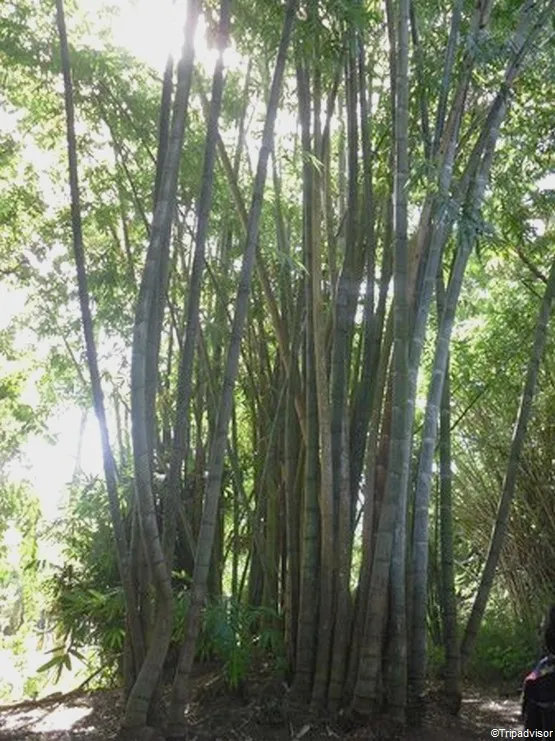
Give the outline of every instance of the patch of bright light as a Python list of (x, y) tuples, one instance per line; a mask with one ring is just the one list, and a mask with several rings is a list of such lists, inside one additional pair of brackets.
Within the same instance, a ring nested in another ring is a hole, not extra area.
[[(21, 461), (14, 461), (9, 467), (10, 478), (29, 481), (40, 500), (43, 517), (53, 519), (59, 515), (59, 509), (67, 497), (67, 487), (78, 464), (84, 474), (102, 476), (102, 454), (97, 421), (93, 414), (89, 414), (84, 428), (81, 448), (78, 452), (78, 436), (81, 423), (81, 411), (74, 405), (49, 420), (49, 432), (56, 440), (55, 444), (50, 444), (41, 436), (32, 436), (23, 447)], [(80, 461), (76, 460), (80, 451)]]
[(533, 230), (536, 236), (540, 237), (544, 235), (546, 228), (545, 222), (540, 219), (533, 219), (527, 222)]
[(60, 730), (69, 730), (79, 721), (91, 714), (92, 708), (83, 706), (73, 707), (61, 706), (51, 712), (34, 725), (35, 732), (46, 732)]
[[(119, 11), (112, 25), (113, 44), (127, 49), (130, 53), (159, 71), (163, 71), (168, 55), (172, 54), (175, 60), (179, 58), (183, 41), (184, 22), (186, 18), (187, 4), (186, 0), (156, 0), (137, 0), (120, 4)], [(209, 41), (208, 27), (205, 17), (200, 16), (195, 37), (195, 50), (198, 61), (207, 71), (212, 68), (216, 58), (216, 53)], [(231, 44), (223, 56), (227, 68), (237, 68), (243, 60)]]
[(64, 705), (52, 709), (40, 708), (28, 708), (20, 711), (7, 714), (3, 723), (3, 730), (15, 730), (25, 727), (25, 733), (39, 733), (69, 731), (74, 725), (92, 713), (92, 708), (80, 706), (70, 706)]
[(16, 316), (22, 312), (24, 308), (26, 300), (26, 293), (24, 289), (9, 286), (3, 282), (2, 287), (2, 291), (0, 295), (0, 331), (4, 331)]
[(549, 173), (536, 182), (536, 187), (541, 191), (547, 190), (551, 190), (555, 189), (555, 173)]
[(174, 3), (169, 0), (158, 0), (154, 3), (150, 0), (138, 0), (122, 7), (112, 27), (113, 40), (116, 45), (124, 47), (135, 56), (149, 64), (161, 72), (165, 65), (169, 53), (173, 54), (175, 58), (179, 53), (182, 36), (182, 27), (185, 14), (186, 3), (180, 0)]

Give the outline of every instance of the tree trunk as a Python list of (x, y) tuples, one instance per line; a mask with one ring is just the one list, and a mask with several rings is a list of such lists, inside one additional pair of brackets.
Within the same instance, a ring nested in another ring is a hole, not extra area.
[[(134, 326), (131, 377), (132, 425), (136, 496), (146, 557), (156, 591), (157, 600), (155, 625), (146, 657), (128, 701), (124, 722), (125, 727), (140, 727), (145, 725), (148, 708), (159, 679), (171, 637), (173, 618), (173, 596), (168, 565), (165, 559), (159, 532), (152, 486), (152, 473), (151, 468), (153, 439), (149, 407), (149, 393), (147, 383), (153, 355), (157, 357), (161, 327), (160, 303), (165, 301), (165, 290), (168, 250), (176, 199), (179, 168), (183, 144), (194, 51), (193, 39), (200, 8), (199, 0), (193, 0), (188, 6), (184, 37), (183, 55), (179, 65), (177, 86), (169, 141), (142, 279), (137, 304)], [(162, 283), (164, 291), (159, 291)]]
[[(303, 165), (303, 256), (306, 273), (304, 280), (304, 292), (306, 307), (306, 328), (304, 342), (304, 385), (306, 397), (306, 447), (303, 489), (301, 547), (301, 563), (298, 624), (296, 642), (297, 648), (294, 677), (292, 690), (303, 702), (309, 699), (312, 688), (316, 657), (317, 626), (319, 603), (319, 533), (318, 486), (319, 480), (318, 407), (315, 344), (315, 324), (313, 294), (313, 262), (312, 215), (309, 208), (312, 198), (311, 191), (313, 182), (309, 162), (305, 158)], [(297, 78), (299, 113), (303, 151), (308, 154), (310, 150), (310, 93), (306, 70), (298, 61), (297, 66)]]
[[(460, 651), (458, 635), (456, 590), (455, 585), (452, 490), (451, 453), (451, 421), (450, 406), (451, 402), (449, 364), (448, 359), (445, 377), (440, 412), (439, 457), (440, 493), (440, 532), (441, 554), (441, 587), (440, 598), (443, 628), (443, 639), (445, 651), (444, 687), (446, 706), (451, 713), (458, 714), (462, 698)], [(437, 301), (440, 307), (441, 300)]]
[(467, 261), (474, 243), (476, 226), (487, 183), (500, 127), (505, 115), (507, 89), (514, 81), (522, 63), (522, 55), (529, 46), (537, 26), (533, 23), (529, 8), (524, 6), (519, 25), (512, 42), (513, 56), (507, 68), (504, 87), (491, 105), (486, 122), (470, 157), (458, 188), (459, 198), (464, 198), (469, 212), (469, 225), (461, 224), (459, 231), (459, 247), (447, 294), (436, 346), (436, 352), (424, 426), (415, 500), (413, 551), (412, 645), (411, 662), (411, 682), (414, 699), (418, 703), (424, 690), (426, 651), (427, 564), (428, 558), (428, 509), (433, 459), (437, 435), (437, 425), (450, 339), (458, 298)]
[[(404, 619), (404, 591), (405, 587), (404, 540), (399, 528), (404, 527), (404, 516), (408, 470), (407, 411), (408, 389), (408, 280), (407, 225), (408, 137), (408, 0), (400, 0), (398, 18), (399, 25), (396, 88), (397, 103), (394, 123), (396, 152), (395, 182), (394, 301), (394, 333), (391, 438), (386, 490), (380, 514), (370, 581), (369, 602), (352, 709), (365, 715), (376, 709), (380, 701), (379, 682), (381, 669), (383, 636), (387, 613), (390, 579), (390, 575), (395, 578), (392, 621), (394, 626), (395, 656), (398, 663), (390, 674), (390, 701), (400, 715), (404, 714), (406, 686), (406, 641)], [(396, 528), (398, 533), (395, 553), (394, 542)]]
[(195, 239), (195, 249), (188, 294), (187, 320), (179, 367), (176, 409), (173, 440), (168, 478), (168, 493), (164, 515), (164, 554), (169, 565), (172, 561), (176, 528), (176, 509), (181, 506), (180, 500), (181, 468), (186, 460), (189, 436), (189, 407), (192, 390), (193, 368), (200, 319), (199, 315), (205, 250), (212, 199), (218, 130), (218, 122), (222, 103), (224, 83), (223, 70), (223, 54), (229, 34), (231, 11), (231, 0), (221, 0), (219, 37), (221, 45), (213, 76), (211, 101), (207, 129), (201, 189), (197, 212), (197, 223)]
[(144, 643), (130, 571), (128, 559), (128, 548), (118, 496), (116, 467), (112, 452), (109, 436), (98, 362), (90, 304), (82, 230), (75, 127), (75, 118), (70, 61), (63, 0), (56, 0), (57, 22), (60, 41), (66, 114), (72, 225), (73, 237), (73, 246), (77, 277), (79, 299), (94, 408), (100, 430), (104, 471), (112, 525), (114, 533), (119, 574), (123, 585), (126, 607), (126, 621), (131, 637), (133, 657), (136, 666), (140, 666), (144, 658)]
[(411, 695), (417, 709), (421, 706), (425, 685), (427, 652), (426, 648), (427, 628), (426, 621), (428, 594), (427, 590), (429, 542), (429, 503), (440, 406), (454, 320), (465, 270), (476, 236), (476, 230), (492, 158), (496, 143), (501, 119), (499, 119), (491, 134), (484, 160), (469, 197), (468, 210), (469, 225), (460, 225), (457, 253), (445, 300), (436, 342), (435, 354), (426, 409), (415, 495), (412, 552), (412, 592), (411, 613), (412, 617), (410, 671)]
[(467, 663), (474, 647), (480, 625), (487, 603), (508, 527), (510, 509), (515, 491), (521, 456), (525, 441), (528, 423), (530, 418), (540, 365), (547, 338), (547, 328), (555, 295), (555, 260), (552, 265), (537, 320), (532, 351), (530, 357), (520, 405), (515, 423), (507, 468), (496, 518), (493, 528), (488, 552), (481, 579), (466, 627), (461, 647), (461, 659), (463, 668)]
[(245, 249), (235, 307), (235, 312), (217, 417), (216, 428), (209, 457), (206, 490), (200, 533), (198, 538), (191, 598), (187, 620), (186, 630), (173, 689), (169, 720), (172, 733), (182, 734), (184, 730), (184, 713), (187, 696), (187, 684), (194, 657), (196, 642), (200, 627), (201, 614), (205, 599), (208, 574), (215, 532), (228, 429), (231, 412), (234, 387), (238, 369), (241, 341), (246, 321), (262, 205), (268, 160), (272, 145), (273, 134), (288, 48), (293, 26), (296, 8), (296, 0), (289, 0), (271, 87), (249, 217)]
[(395, 250), (394, 339), (393, 414), (400, 417), (392, 426), (392, 435), (389, 478), (396, 478), (387, 485), (396, 488), (397, 509), (391, 558), (391, 605), (389, 633), (390, 647), (388, 651), (388, 702), (398, 719), (403, 721), (406, 706), (407, 663), (406, 608), (406, 545), (408, 477), (411, 446), (412, 416), (409, 409), (408, 355), (409, 343), (409, 308), (407, 216), (409, 163), (408, 156), (409, 104), (409, 0), (399, 0), (398, 9), (396, 107), (395, 135), (396, 147), (395, 196)]
[[(305, 197), (305, 208), (310, 229), (305, 234), (310, 243), (311, 295), (314, 345), (314, 360), (318, 417), (319, 463), (320, 552), (320, 587), (316, 660), (311, 702), (311, 707), (316, 711), (325, 707), (329, 675), (332, 634), (334, 574), (334, 518), (332, 453), (330, 408), (328, 400), (328, 384), (324, 327), (322, 312), (320, 247), (321, 225), (320, 192), (320, 179), (313, 163), (307, 162), (309, 189)], [(312, 152), (318, 156), (321, 142), (320, 121), (320, 83), (319, 74), (316, 70), (313, 87), (314, 93), (312, 100), (314, 108), (313, 143)], [(300, 98), (301, 122), (303, 129), (303, 142), (306, 154), (311, 154), (309, 122), (310, 112), (310, 92), (306, 83), (305, 90), (299, 89)]]

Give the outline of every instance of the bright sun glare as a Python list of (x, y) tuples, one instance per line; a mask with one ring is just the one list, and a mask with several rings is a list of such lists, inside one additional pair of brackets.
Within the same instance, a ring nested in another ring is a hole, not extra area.
[[(81, 7), (86, 19), (86, 31), (80, 42), (100, 49), (108, 39), (113, 45), (122, 47), (161, 73), (171, 52), (176, 60), (181, 50), (187, 0), (121, 0), (115, 3), (108, 0), (82, 0)], [(59, 410), (49, 421), (47, 432), (56, 439), (53, 445), (39, 436), (32, 436), (23, 448), (23, 461), (13, 463), (8, 471), (13, 480), (22, 479), (30, 482), (41, 501), (43, 513), (48, 519), (56, 517), (65, 498), (65, 492), (76, 466), (78, 451), (78, 437), (81, 421), (81, 411), (75, 406), (71, 405)], [(90, 475), (102, 475), (102, 458), (97, 421), (91, 410), (87, 417), (80, 453), (80, 467), (83, 472)], [(212, 68), (216, 55), (206, 42), (206, 22), (201, 17), (195, 38), (196, 60), (208, 70)], [(6, 308), (6, 317), (10, 306), (23, 308), (21, 291), (13, 290), (3, 295), (0, 301), (0, 308)], [(31, 377), (23, 399), (31, 404), (37, 401), (36, 378)], [(242, 64), (239, 56), (231, 46), (225, 52), (225, 63), (228, 68)], [(109, 39), (105, 33), (105, 12), (112, 9)]]
[[(173, 1), (169, 0), (137, 0), (130, 3), (120, 3), (120, 13), (112, 28), (114, 43), (127, 49), (134, 55), (161, 71), (165, 64), (169, 51), (177, 58), (182, 41), (183, 27), (187, 3), (182, 0)], [(195, 45), (198, 54), (201, 43), (204, 29), (200, 26)]]
[[(179, 56), (183, 38), (183, 26), (186, 16), (187, 0), (121, 0), (114, 3), (107, 0), (82, 0), (83, 11), (91, 21), (104, 10), (108, 8), (115, 10), (110, 29), (112, 43), (126, 49), (134, 56), (162, 73), (170, 52), (176, 60)], [(197, 60), (206, 68), (212, 67), (216, 53), (207, 43), (205, 18), (201, 15), (195, 37), (195, 51)], [(231, 44), (225, 51), (224, 60), (227, 68), (234, 67), (241, 63), (241, 59)], [(103, 43), (103, 38), (99, 38), (93, 30), (91, 40), (95, 45)]]

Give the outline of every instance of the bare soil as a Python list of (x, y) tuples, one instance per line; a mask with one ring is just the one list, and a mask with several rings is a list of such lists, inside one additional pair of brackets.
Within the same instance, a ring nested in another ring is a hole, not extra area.
[[(260, 678), (239, 694), (230, 694), (217, 671), (197, 678), (191, 704), (188, 709), (188, 741), (478, 741), (490, 739), (492, 729), (519, 729), (519, 689), (467, 687), (460, 715), (455, 717), (442, 710), (438, 695), (432, 690), (428, 699), (424, 724), (418, 728), (404, 728), (383, 722), (358, 727), (341, 717), (334, 719), (309, 715), (306, 709), (295, 705), (284, 684), (271, 679)], [(0, 707), (0, 740), (8, 741), (116, 741), (123, 708), (120, 690), (75, 693), (63, 696), (51, 696), (40, 701)]]

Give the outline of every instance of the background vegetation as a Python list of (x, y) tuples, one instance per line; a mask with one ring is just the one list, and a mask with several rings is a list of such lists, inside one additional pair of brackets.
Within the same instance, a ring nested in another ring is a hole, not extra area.
[[(417, 670), (420, 645), (456, 703), (462, 667), (473, 679), (519, 681), (541, 651), (539, 622), (553, 594), (555, 562), (555, 344), (549, 332), (542, 352), (540, 308), (549, 316), (553, 288), (555, 179), (555, 28), (552, 2), (294, 2), (240, 1), (225, 3), (177, 5), (187, 35), (199, 18), (194, 61), (187, 37), (179, 69), (161, 70), (116, 44), (111, 31), (125, 4), (96, 11), (83, 1), (66, 7), (73, 86), (69, 88), (60, 13), (55, 4), (5, 0), (0, 21), (0, 654), (12, 667), (0, 684), (2, 700), (46, 693), (56, 679), (125, 684), (128, 700), (125, 724), (143, 725), (152, 718), (157, 672), (172, 681), (184, 641), (183, 676), (189, 660), (218, 661), (231, 688), (240, 691), (251, 670), (268, 666), (286, 678), (301, 697), (334, 710), (343, 702), (366, 714), (383, 701), (377, 675), (385, 675), (385, 699), (394, 707), (418, 706), (424, 679)], [(56, 462), (37, 465), (69, 437), (55, 425), (70, 410), (82, 419), (69, 432), (74, 462), (62, 484)], [(81, 206), (68, 190), (66, 119), (72, 92)], [(87, 431), (100, 414), (101, 386), (106, 419), (102, 452)], [(80, 239), (84, 247), (86, 292), (74, 277)], [(170, 721), (176, 724), (183, 697), (177, 675)], [(227, 70), (218, 106), (218, 44)], [(152, 663), (152, 682), (139, 688), (141, 662)], [(82, 340), (86, 304), (93, 315), (87, 347)], [(496, 522), (502, 544), (498, 564), (491, 545)], [(496, 570), (493, 588), (483, 582), (488, 564)], [(476, 639), (469, 627), (475, 617), (483, 624)], [(498, 505), (506, 497), (506, 534)], [(95, 388), (93, 348), (100, 371)], [(480, 594), (488, 603), (481, 622)]]

